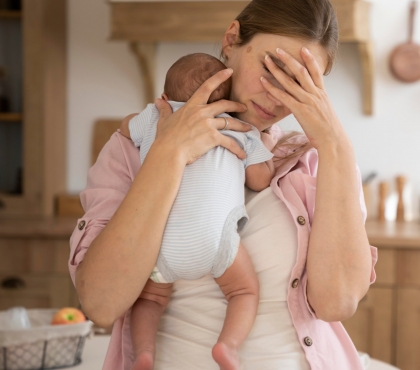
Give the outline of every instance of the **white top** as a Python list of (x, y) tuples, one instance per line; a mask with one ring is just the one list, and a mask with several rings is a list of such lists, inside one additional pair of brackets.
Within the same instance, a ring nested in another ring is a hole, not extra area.
[[(289, 211), (270, 187), (259, 193), (246, 189), (246, 205), (249, 221), (240, 233), (241, 240), (251, 257), (260, 282), (260, 302), (255, 323), (251, 332), (241, 349), (242, 369), (250, 370), (271, 369), (306, 370), (310, 369), (292, 323), (286, 301), (287, 287), (291, 271), (295, 263), (297, 250), (297, 237), (296, 228)], [(211, 276), (207, 276), (195, 281), (180, 280), (175, 282), (171, 300), (161, 320), (157, 337), (156, 370), (196, 370), (198, 365), (201, 370), (219, 370), (211, 355), (211, 349), (216, 342), (225, 318), (226, 302), (222, 292)]]
[[(67, 368), (67, 369), (84, 370), (101, 370), (104, 360), (107, 349), (109, 345), (110, 339), (110, 335), (96, 335), (92, 338), (88, 338), (85, 343), (83, 350), (82, 359), (82, 363), (76, 366)], [(366, 370), (400, 370), (395, 367), (380, 361), (372, 359), (365, 353), (360, 353), (363, 362)]]

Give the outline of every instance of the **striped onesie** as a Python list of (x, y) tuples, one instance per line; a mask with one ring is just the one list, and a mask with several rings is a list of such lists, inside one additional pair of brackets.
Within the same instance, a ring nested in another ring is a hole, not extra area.
[[(196, 280), (210, 273), (215, 278), (220, 277), (233, 262), (239, 247), (240, 238), (238, 233), (244, 226), (248, 219), (244, 203), (245, 168), (250, 165), (265, 162), (274, 156), (262, 143), (259, 132), (254, 126), (253, 130), (245, 133), (227, 130), (220, 131), (225, 135), (234, 138), (246, 153), (248, 158), (242, 160), (222, 146), (215, 147), (191, 164), (185, 167), (180, 187), (167, 221), (156, 266), (151, 276), (152, 280), (159, 283), (171, 283), (178, 279)], [(130, 135), (136, 147), (140, 147), (140, 161), (143, 162), (155, 138), (159, 112), (154, 104), (150, 104), (140, 114), (132, 118), (129, 123)], [(169, 101), (174, 112), (186, 103)], [(218, 117), (229, 117), (226, 113)]]

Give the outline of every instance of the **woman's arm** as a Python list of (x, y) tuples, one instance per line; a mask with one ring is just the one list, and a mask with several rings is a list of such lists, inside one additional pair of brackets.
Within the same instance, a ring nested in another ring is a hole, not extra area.
[(302, 127), (313, 146), (318, 150), (319, 160), (317, 179), (316, 202), (308, 249), (307, 266), (308, 283), (307, 288), (308, 301), (320, 319), (327, 321), (341, 321), (351, 316), (355, 311), (360, 300), (367, 292), (370, 282), (372, 259), (359, 200), (359, 192), (354, 151), (350, 141), (335, 113), (324, 89), (322, 74), (316, 61), (310, 53), (303, 50), (301, 52), (306, 68), (287, 53), (277, 53), (278, 58), (287, 65), (299, 81), (300, 85), (273, 64), (270, 59), (266, 60), (267, 66), (286, 91), (282, 91), (262, 78), (262, 82), (273, 101), (280, 101), (290, 109)]
[[(206, 105), (209, 96), (218, 85), (230, 77), (231, 72), (225, 70), (218, 73), (205, 82), (196, 92), (189, 102), (172, 115), (170, 106), (160, 99), (156, 103), (162, 115), (158, 124), (157, 137), (124, 199), (113, 216), (100, 233), (89, 246), (82, 263), (78, 264), (75, 280), (76, 289), (83, 308), (90, 319), (101, 326), (109, 326), (129, 309), (138, 297), (155, 264), (159, 250), (166, 221), (179, 188), (185, 165), (191, 163), (212, 148), (220, 144), (241, 158), (245, 158), (245, 153), (233, 139), (221, 134), (218, 130), (224, 128), (224, 120), (213, 117), (224, 112), (244, 111), (244, 105), (235, 102), (221, 101)], [(236, 120), (230, 119), (230, 129), (247, 132), (252, 127)]]
[(177, 154), (166, 151), (166, 147), (151, 146), (149, 154), (140, 169), (128, 193), (114, 215), (102, 231), (91, 244), (76, 272), (76, 289), (82, 306), (87, 316), (98, 325), (105, 327), (109, 326), (128, 309), (139, 295), (153, 268), (156, 261), (166, 220), (176, 195), (185, 165)]
[(318, 149), (319, 161), (317, 177), (316, 203), (308, 248), (307, 267), (308, 280), (307, 291), (308, 300), (319, 318), (325, 321), (341, 321), (350, 317), (355, 313), (358, 303), (367, 292), (369, 288), (372, 263), (370, 248), (364, 225), (364, 221), (359, 200), (359, 181), (357, 177), (355, 158), (351, 145), (340, 144), (331, 146), (325, 145)]

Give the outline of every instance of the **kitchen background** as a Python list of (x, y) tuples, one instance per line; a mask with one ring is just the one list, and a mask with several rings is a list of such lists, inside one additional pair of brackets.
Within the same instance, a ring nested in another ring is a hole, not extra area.
[[(112, 129), (128, 114), (142, 110), (148, 102), (138, 61), (127, 41), (111, 40), (111, 8), (122, 0), (0, 0), (0, 311), (17, 306), (41, 309), (80, 305), (68, 272), (69, 238), (76, 224), (82, 230), (85, 225), (77, 194), (85, 187), (88, 170), (97, 152), (110, 135), (110, 131), (101, 131), (101, 127), (110, 125)], [(379, 248), (379, 260), (376, 266), (377, 280), (360, 303), (355, 315), (343, 323), (358, 349), (383, 362), (373, 362), (369, 370), (386, 370), (384, 363), (392, 364), (403, 370), (420, 370), (420, 314), (420, 170), (420, 81), (409, 84), (400, 82), (392, 76), (388, 66), (391, 51), (408, 38), (408, 15), (410, 0), (331, 0), (334, 5), (356, 7), (371, 4), (368, 20), (356, 19), (354, 28), (359, 31), (368, 26), (373, 47), (373, 115), (364, 115), (365, 89), (360, 49), (356, 42), (341, 43), (336, 64), (330, 75), (325, 78), (326, 88), (338, 115), (354, 143), (358, 163), (364, 178), (377, 173), (364, 189), (370, 205), (366, 228), (370, 243)], [(154, 65), (156, 97), (161, 94), (166, 71), (173, 62), (187, 53), (204, 52), (219, 56), (220, 45), (214, 42), (202, 43), (160, 42), (157, 46)], [(110, 337), (105, 336), (86, 342), (83, 370), (99, 370)], [(404, 176), (407, 180), (404, 192), (405, 222), (395, 222), (397, 203), (396, 176)], [(388, 183), (386, 206), (386, 222), (377, 221), (379, 183)], [(291, 116), (279, 123), (284, 130), (299, 130), (298, 122)], [(415, 41), (420, 45), (420, 7), (416, 15)], [(81, 334), (72, 348), (80, 355), (86, 335)], [(5, 321), (2, 311), (0, 315), (0, 335)], [(0, 336), (0, 347), (6, 347), (3, 341), (7, 336)], [(13, 8), (11, 12), (3, 10), (6, 3)], [(0, 350), (0, 370), (5, 360)], [(134, 5), (142, 0), (126, 0)]]
[[(371, 35), (374, 45), (374, 114), (368, 117), (362, 113), (362, 74), (360, 58), (355, 44), (344, 43), (340, 47), (337, 63), (325, 81), (327, 91), (340, 119), (354, 143), (358, 163), (364, 176), (374, 170), (379, 175), (372, 184), (374, 198), (379, 180), (389, 181), (390, 191), (394, 185), (394, 177), (398, 174), (406, 175), (411, 186), (407, 209), (407, 218), (419, 217), (420, 203), (420, 82), (409, 84), (402, 83), (393, 78), (388, 67), (388, 58), (394, 47), (407, 40), (409, 0), (372, 0), (370, 23)], [(104, 0), (71, 0), (68, 5), (68, 78), (67, 147), (67, 191), (78, 192), (85, 186), (89, 162), (94, 121), (100, 117), (119, 118), (142, 109), (146, 104), (143, 94), (141, 77), (137, 62), (126, 41), (109, 41), (110, 6)], [(182, 55), (199, 51), (218, 55), (221, 46), (215, 43), (162, 43), (158, 45), (156, 60), (156, 93), (162, 92), (165, 74), (170, 65)], [(293, 117), (289, 117), (279, 124), (283, 129), (300, 129)], [(414, 38), (420, 44), (420, 9), (417, 13), (417, 25)], [(391, 209), (389, 219), (395, 214)]]

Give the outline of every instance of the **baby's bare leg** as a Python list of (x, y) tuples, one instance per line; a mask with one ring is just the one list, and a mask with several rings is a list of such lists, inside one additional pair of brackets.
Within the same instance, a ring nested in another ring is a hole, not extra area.
[(154, 365), (155, 349), (155, 342), (160, 318), (169, 302), (172, 291), (172, 284), (155, 283), (149, 278), (140, 296), (133, 306), (131, 313), (131, 335), (133, 347), (135, 355), (135, 361), (132, 370), (152, 370)]
[(244, 246), (240, 243), (237, 255), (233, 263), (221, 277), (215, 279), (225, 296), (228, 302), (224, 324), (220, 335), (216, 344), (213, 348), (212, 353), (214, 359), (218, 364), (221, 370), (235, 370), (239, 369), (239, 359), (238, 350), (248, 335), (252, 328), (257, 313), (259, 298), (259, 286), (258, 279), (250, 258)]

